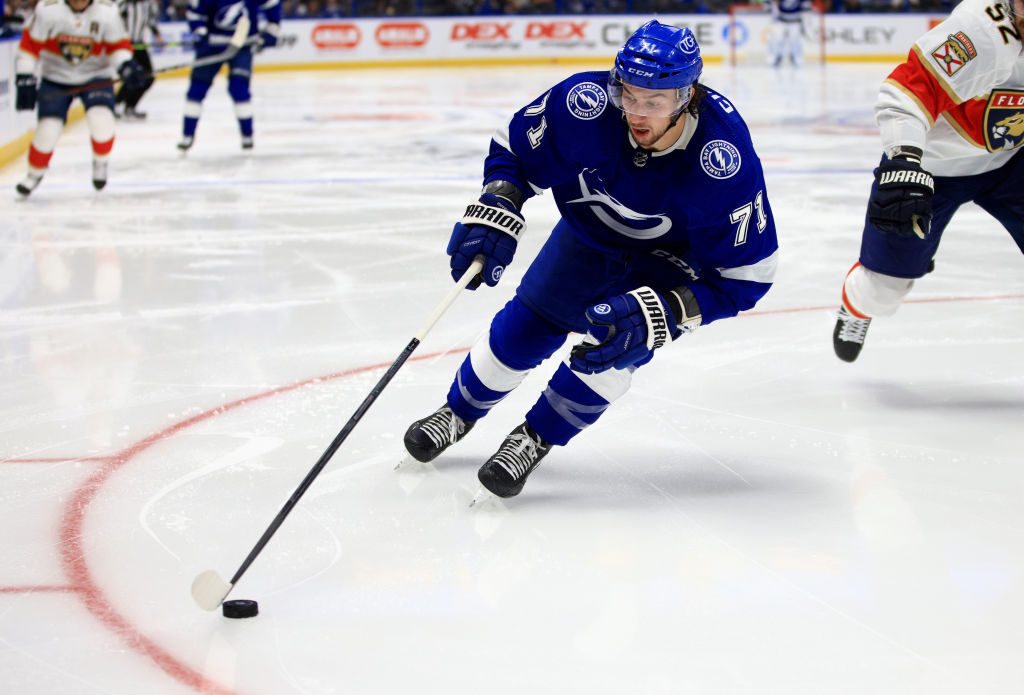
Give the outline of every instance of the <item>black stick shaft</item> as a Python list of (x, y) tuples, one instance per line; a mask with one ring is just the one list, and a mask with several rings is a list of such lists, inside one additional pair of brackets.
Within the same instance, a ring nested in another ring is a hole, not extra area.
[(452, 303), (460, 292), (479, 274), (483, 266), (483, 258), (478, 256), (426, 322), (384, 374), (369, 394), (363, 401), (283, 506), (229, 582), (233, 587), (260, 553), (306, 491), (373, 403), (414, 351), (431, 328)]
[(230, 581), (232, 585), (236, 583), (260, 553), (307, 490), (376, 399), (411, 355), (421, 342), (418, 338), (413, 338), (363, 401), (305, 477), (287, 501), (246, 558)]

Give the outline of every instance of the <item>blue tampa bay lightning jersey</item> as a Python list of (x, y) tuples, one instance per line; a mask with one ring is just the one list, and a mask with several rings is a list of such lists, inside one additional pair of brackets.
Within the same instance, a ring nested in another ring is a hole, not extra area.
[(250, 21), (249, 37), (259, 34), (259, 24), (260, 14), (264, 17), (266, 22), (277, 24), (281, 22), (281, 11), (280, 0), (189, 0), (186, 16), (190, 30), (194, 36), (207, 34), (210, 46), (226, 46), (233, 34), (241, 17), (246, 15)]
[(704, 324), (751, 308), (769, 290), (776, 269), (778, 244), (761, 165), (744, 122), (731, 102), (708, 88), (697, 117), (686, 115), (681, 139), (665, 151), (652, 152), (636, 147), (621, 111), (612, 104), (607, 92), (608, 72), (583, 72), (564, 80), (514, 115), (495, 135), (485, 164), (484, 181), (509, 180), (528, 196), (549, 188), (563, 218), (584, 244), (611, 252), (645, 250), (669, 258), (691, 278), (687, 283), (700, 305)]

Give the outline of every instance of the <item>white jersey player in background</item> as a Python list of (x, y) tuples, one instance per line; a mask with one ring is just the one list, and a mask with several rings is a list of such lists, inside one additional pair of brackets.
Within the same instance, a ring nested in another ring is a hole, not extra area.
[(808, 0), (769, 0), (768, 4), (772, 17), (769, 47), (769, 64), (775, 67), (780, 67), (787, 56), (794, 67), (799, 67), (803, 61), (803, 38), (804, 34), (803, 15), (809, 8), (810, 4)]
[(963, 0), (946, 20), (915, 41), (906, 61), (895, 68), (881, 88), (875, 109), (884, 151), (870, 194), (859, 260), (846, 276), (838, 319), (832, 337), (837, 357), (852, 363), (860, 353), (872, 318), (894, 315), (916, 280), (931, 270), (940, 239), (956, 210), (967, 201), (976, 203), (1003, 225), (1024, 252), (1024, 198), (1019, 185), (1024, 176), (1024, 23), (1024, 1), (1006, 0), (1005, 4), (984, 0)]
[[(28, 175), (17, 186), (17, 192), (26, 197), (36, 188), (46, 171), (73, 99), (79, 97), (84, 107), (93, 149), (92, 183), (97, 190), (102, 189), (107, 181), (107, 161), (114, 141), (113, 86), (114, 67), (124, 84), (139, 85), (147, 76), (132, 59), (131, 43), (116, 7), (110, 0), (42, 0), (37, 6), (32, 20), (23, 32), (16, 61), (16, 110), (30, 110), (38, 105), (38, 122), (28, 155)], [(41, 78), (37, 88), (36, 75), (37, 69)]]

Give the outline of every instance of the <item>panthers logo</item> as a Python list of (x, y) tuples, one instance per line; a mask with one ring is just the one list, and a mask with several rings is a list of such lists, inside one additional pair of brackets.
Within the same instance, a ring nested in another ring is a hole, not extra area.
[(87, 37), (60, 35), (56, 39), (62, 56), (73, 65), (79, 64), (93, 52), (94, 41), (91, 37)]
[(992, 93), (985, 112), (985, 144), (987, 149), (992, 152), (1014, 149), (1024, 143), (1024, 92), (1012, 90), (997, 90)]

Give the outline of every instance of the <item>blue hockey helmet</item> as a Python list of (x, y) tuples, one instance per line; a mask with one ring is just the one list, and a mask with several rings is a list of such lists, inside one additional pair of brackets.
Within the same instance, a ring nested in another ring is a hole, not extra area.
[(621, 99), (622, 84), (653, 90), (676, 89), (680, 102), (676, 104), (675, 113), (679, 112), (688, 104), (693, 92), (693, 87), (702, 72), (703, 64), (697, 40), (689, 28), (680, 28), (651, 20), (639, 28), (626, 42), (617, 54), (609, 79), (609, 94), (615, 106), (624, 110)]

